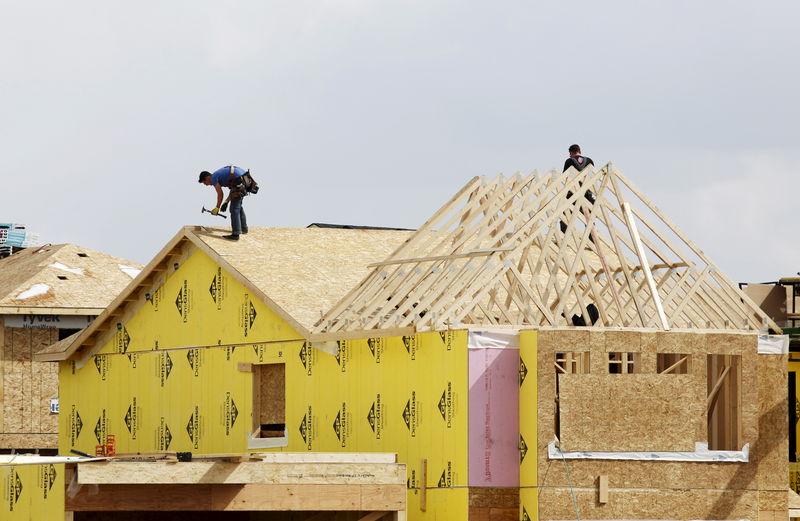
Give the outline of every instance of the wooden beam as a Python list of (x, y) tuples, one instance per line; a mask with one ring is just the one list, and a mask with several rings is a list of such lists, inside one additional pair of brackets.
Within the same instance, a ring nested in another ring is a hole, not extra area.
[(313, 511), (404, 511), (406, 507), (406, 484), (380, 485), (319, 485), (253, 484), (244, 485), (202, 484), (188, 485), (97, 485), (97, 490), (93, 495), (87, 487), (82, 487), (72, 498), (67, 497), (65, 501), (65, 511), (162, 511), (167, 504), (172, 511), (286, 511), (290, 510)]
[(231, 463), (216, 461), (195, 461), (176, 464), (164, 462), (110, 461), (78, 464), (78, 483), (83, 484), (188, 484), (256, 484), (260, 483), (283, 484), (389, 484), (405, 483), (405, 465), (394, 463), (293, 463), (253, 462)]

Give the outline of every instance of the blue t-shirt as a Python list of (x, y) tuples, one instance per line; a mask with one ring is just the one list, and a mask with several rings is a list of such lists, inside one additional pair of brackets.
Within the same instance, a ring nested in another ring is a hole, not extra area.
[[(213, 172), (211, 179), (211, 184), (214, 185), (219, 184), (224, 187), (227, 187), (231, 179), (230, 170), (231, 170), (230, 166), (225, 166)], [(237, 178), (242, 176), (245, 172), (245, 170), (234, 166), (234, 177)]]

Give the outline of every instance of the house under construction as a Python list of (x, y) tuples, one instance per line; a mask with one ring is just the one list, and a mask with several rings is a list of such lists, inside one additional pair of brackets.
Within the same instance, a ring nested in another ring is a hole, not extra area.
[[(118, 453), (254, 454), (273, 453), (395, 453), (406, 472), (406, 492), (399, 506), (386, 470), (372, 469), (357, 486), (370, 503), (349, 506), (365, 519), (406, 515), (411, 520), (602, 519), (787, 519), (786, 353), (758, 335), (762, 328), (780, 329), (610, 163), (601, 169), (472, 180), (417, 231), (314, 229), (253, 229), (236, 244), (224, 241), (219, 229), (184, 228), (87, 329), (36, 354), (38, 361), (61, 361), (59, 451), (102, 452), (112, 439)], [(254, 475), (236, 482), (222, 500), (199, 502), (210, 492), (203, 474), (174, 462), (171, 473), (181, 473), (180, 496), (198, 500), (155, 504), (146, 500), (165, 474), (146, 484), (136, 477), (163, 464), (117, 462), (72, 468), (64, 508), (79, 518), (110, 519), (121, 511), (200, 510), (211, 520), (216, 512), (250, 511), (253, 519), (267, 519), (268, 510), (304, 510), (301, 506), (240, 501)], [(303, 494), (312, 513), (292, 519), (334, 519), (333, 491), (318, 483), (290, 494)]]
[[(0, 262), (0, 452), (15, 450), (55, 451), (58, 445), (58, 364), (33, 361), (33, 355), (50, 345), (86, 327), (138, 273), (141, 265), (72, 244), (31, 247), (20, 249)], [(0, 245), (23, 245), (29, 238), (18, 226), (0, 225)]]

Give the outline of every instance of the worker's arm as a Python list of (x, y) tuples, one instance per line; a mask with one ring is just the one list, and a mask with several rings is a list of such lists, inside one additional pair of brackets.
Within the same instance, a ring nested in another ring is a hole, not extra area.
[(218, 183), (214, 185), (216, 191), (217, 197), (217, 201), (215, 207), (218, 208), (221, 206), (223, 199), (223, 192), (221, 187), (219, 183)]
[(572, 167), (572, 163), (571, 159), (568, 158), (565, 162), (562, 172), (565, 172), (571, 165)]

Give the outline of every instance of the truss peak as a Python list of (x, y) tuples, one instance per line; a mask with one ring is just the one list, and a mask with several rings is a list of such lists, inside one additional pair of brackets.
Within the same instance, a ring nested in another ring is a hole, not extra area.
[(475, 326), (575, 326), (710, 329), (758, 329), (766, 325), (780, 329), (632, 184), (610, 163), (600, 169), (556, 171), (490, 179), (475, 177), (387, 259), (371, 266), (370, 274), (315, 325), (311, 335), (319, 340)]

